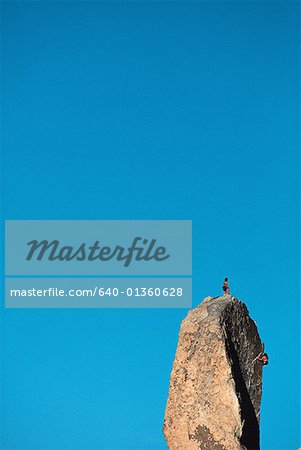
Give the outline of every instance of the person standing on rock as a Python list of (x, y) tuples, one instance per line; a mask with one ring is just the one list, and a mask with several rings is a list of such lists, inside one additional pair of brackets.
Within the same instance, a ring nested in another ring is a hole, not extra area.
[(225, 278), (223, 284), (222, 288), (223, 288), (224, 295), (229, 295), (230, 293), (230, 291), (228, 283), (228, 278)]

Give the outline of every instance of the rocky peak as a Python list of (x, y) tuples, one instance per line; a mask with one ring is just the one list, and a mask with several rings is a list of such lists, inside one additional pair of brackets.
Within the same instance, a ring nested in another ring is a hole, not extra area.
[(226, 450), (259, 449), (259, 424), (262, 389), (262, 366), (258, 360), (254, 360), (263, 349), (255, 322), (250, 318), (246, 304), (228, 295), (218, 298), (206, 297), (199, 306), (189, 312), (181, 325), (177, 350), (170, 379), (170, 385), (163, 430), (169, 450)]

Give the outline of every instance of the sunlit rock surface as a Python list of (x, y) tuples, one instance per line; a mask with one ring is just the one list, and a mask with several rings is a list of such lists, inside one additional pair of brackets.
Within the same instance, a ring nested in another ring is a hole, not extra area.
[(255, 359), (262, 349), (262, 344), (255, 322), (250, 318), (246, 305), (242, 302), (229, 296), (213, 298), (208, 297), (197, 307), (189, 312), (181, 325), (177, 350), (170, 379), (170, 383), (163, 430), (169, 450), (224, 450), (259, 449), (259, 423), (262, 388), (262, 365)]

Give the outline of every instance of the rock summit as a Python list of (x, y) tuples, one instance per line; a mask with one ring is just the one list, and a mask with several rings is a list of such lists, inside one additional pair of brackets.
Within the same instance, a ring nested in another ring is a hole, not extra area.
[(255, 322), (250, 318), (248, 310), (244, 303), (228, 295), (214, 298), (206, 297), (201, 304), (189, 312), (186, 318), (182, 321), (176, 354), (170, 378), (169, 394), (166, 407), (163, 430), (169, 450), (256, 450), (260, 449), (259, 438), (260, 407), (262, 392), (262, 367), (259, 361), (255, 359), (260, 353), (263, 347)]

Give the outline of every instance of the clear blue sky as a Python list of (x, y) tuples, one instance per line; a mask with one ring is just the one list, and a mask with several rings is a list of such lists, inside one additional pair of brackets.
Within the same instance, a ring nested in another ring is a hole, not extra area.
[[(299, 163), (298, 158), (298, 44), (299, 4), (292, 2), (126, 2), (122, 3), (80, 2), (20, 2), (2, 3), (3, 163), (4, 219), (193, 219), (193, 302), (196, 306), (206, 295), (219, 295), (222, 278), (228, 274), (234, 294), (246, 302), (270, 356), (270, 364), (264, 371), (261, 438), (262, 450), (295, 450), (299, 445), (299, 349), (298, 222)], [(68, 449), (137, 450), (162, 450), (166, 448), (161, 430), (170, 374), (180, 324), (187, 310), (6, 310), (2, 308), (2, 448), (24, 450)]]

